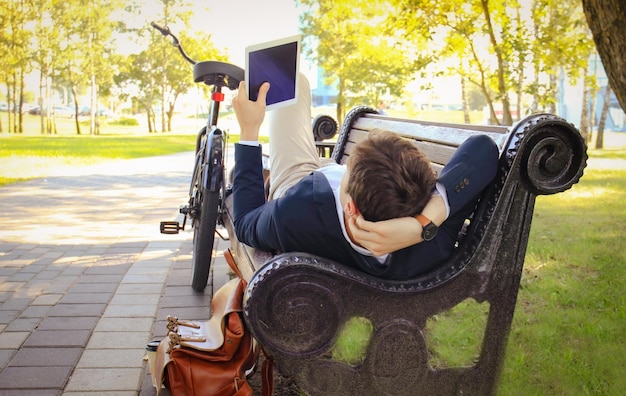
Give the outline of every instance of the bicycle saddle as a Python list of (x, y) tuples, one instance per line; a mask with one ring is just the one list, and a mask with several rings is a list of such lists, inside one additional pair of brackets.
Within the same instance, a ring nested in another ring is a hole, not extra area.
[(244, 80), (244, 70), (238, 66), (218, 61), (205, 61), (201, 62), (198, 62), (194, 65), (193, 70), (194, 82), (202, 82), (207, 85), (214, 85), (222, 87), (227, 87), (232, 90), (237, 89), (239, 85), (240, 81)]

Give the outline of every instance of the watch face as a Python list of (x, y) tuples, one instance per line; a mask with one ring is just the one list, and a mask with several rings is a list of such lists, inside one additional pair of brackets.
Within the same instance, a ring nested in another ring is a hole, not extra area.
[(437, 234), (438, 230), (438, 228), (433, 222), (430, 223), (423, 227), (423, 231), (422, 236), (425, 241), (429, 241), (433, 239), (434, 239)]

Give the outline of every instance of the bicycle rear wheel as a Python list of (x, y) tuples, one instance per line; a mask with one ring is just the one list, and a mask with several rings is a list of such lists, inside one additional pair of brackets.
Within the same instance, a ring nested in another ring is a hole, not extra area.
[(199, 291), (203, 291), (207, 285), (213, 256), (215, 239), (215, 231), (217, 222), (219, 198), (219, 191), (212, 192), (204, 189), (199, 205), (201, 213), (199, 217), (194, 222), (194, 233), (192, 263), (192, 278), (191, 285), (194, 290)]

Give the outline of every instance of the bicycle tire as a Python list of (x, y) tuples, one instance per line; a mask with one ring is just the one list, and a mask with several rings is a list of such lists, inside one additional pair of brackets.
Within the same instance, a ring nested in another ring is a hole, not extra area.
[(215, 239), (215, 232), (218, 214), (219, 192), (214, 192), (203, 190), (203, 194), (200, 205), (200, 217), (194, 221), (193, 251), (192, 260), (192, 275), (191, 286), (196, 291), (203, 291), (207, 285), (213, 256)]

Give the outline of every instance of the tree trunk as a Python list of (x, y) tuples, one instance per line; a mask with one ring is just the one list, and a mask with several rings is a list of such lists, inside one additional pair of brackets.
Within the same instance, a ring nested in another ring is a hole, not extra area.
[(336, 111), (336, 119), (338, 123), (338, 125), (342, 125), (343, 121), (343, 92), (344, 92), (343, 88), (343, 84), (341, 81), (339, 84), (339, 91), (337, 96)]
[(610, 85), (607, 85), (603, 99), (604, 101), (600, 117), (598, 124), (597, 135), (595, 147), (597, 149), (603, 149), (603, 138), (604, 130), (609, 109), (610, 105), (611, 95), (611, 89)]
[(146, 114), (147, 120), (148, 132), (151, 133), (156, 132), (153, 128), (153, 119), (152, 110), (150, 106), (146, 106)]
[[(548, 84), (547, 95), (549, 95), (550, 99), (548, 103), (548, 113), (556, 114), (556, 94), (558, 89), (556, 85), (556, 70), (554, 70), (554, 73), (551, 73), (548, 79)], [(590, 86), (586, 83), (585, 88), (587, 88)]]
[(15, 115), (16, 107), (16, 103), (15, 99), (16, 97), (15, 93), (16, 83), (15, 85), (16, 77), (16, 73), (11, 73), (12, 78), (10, 84), (10, 93), (7, 97), (7, 103), (8, 107), (7, 111), (8, 117), (8, 125), (9, 131), (13, 133), (17, 133), (17, 127), (15, 122), (16, 118)]
[(99, 124), (97, 118), (97, 113), (96, 111), (97, 107), (98, 95), (97, 90), (98, 88), (95, 74), (92, 73), (90, 81), (90, 135), (99, 135)]
[(40, 119), (40, 132), (42, 135), (45, 134), (44, 113), (44, 75), (43, 71), (40, 71), (39, 86), (39, 96), (38, 100)]
[(169, 103), (168, 102), (167, 119), (167, 132), (172, 132), (172, 121), (174, 113), (176, 100), (178, 95), (174, 95), (174, 96), (173, 100)]
[(18, 121), (18, 133), (22, 134), (24, 133), (23, 116), (23, 111), (22, 113), (24, 102), (25, 80), (25, 74), (23, 68), (20, 71), (20, 83), (19, 100), (19, 104), (17, 112)]
[(517, 110), (516, 121), (520, 121), (522, 116), (522, 99), (524, 92), (523, 90), (524, 86), (524, 79), (525, 75), (524, 70), (525, 65), (523, 60), (520, 60), (518, 67), (518, 73), (519, 73), (517, 81), (517, 91), (516, 106)]
[(583, 89), (582, 107), (580, 124), (579, 129), (580, 127), (580, 132), (585, 142), (589, 142), (589, 94), (590, 90), (587, 84), (586, 77), (585, 79), (585, 85)]
[(503, 112), (503, 125), (512, 125), (512, 118), (510, 110), (510, 103), (508, 95), (508, 90), (505, 78), (505, 63), (502, 54), (502, 50), (496, 39), (490, 16), (489, 4), (489, 0), (482, 0), (482, 6), (486, 21), (487, 21), (488, 32), (492, 46), (496, 55), (498, 66), (497, 74), (498, 78), (498, 93), (501, 99)]
[(461, 76), (461, 87), (462, 101), (462, 105), (464, 117), (464, 121), (466, 124), (470, 124), (471, 120), (470, 119), (469, 109), (467, 97), (466, 81), (466, 77), (465, 76)]
[(72, 95), (74, 100), (73, 100), (75, 111), (74, 117), (77, 135), (81, 135), (80, 125), (78, 116), (79, 117), (78, 98), (76, 86), (73, 82), (71, 86)]
[(165, 98), (165, 89), (166, 87), (164, 83), (161, 86), (161, 92), (162, 90), (161, 99), (161, 132), (163, 133), (167, 131), (166, 125), (167, 125), (166, 117)]
[[(11, 124), (11, 105), (10, 101), (11, 95), (10, 83), (10, 79), (7, 74), (6, 81), (6, 89), (7, 107), (7, 131), (8, 133), (12, 133)], [(0, 126), (0, 128), (0, 133), (2, 130)]]
[(622, 109), (626, 109), (626, 28), (626, 2), (623, 0), (582, 0), (583, 8), (588, 24), (593, 34), (594, 40), (596, 47), (608, 76), (609, 84), (613, 89), (620, 104)]

